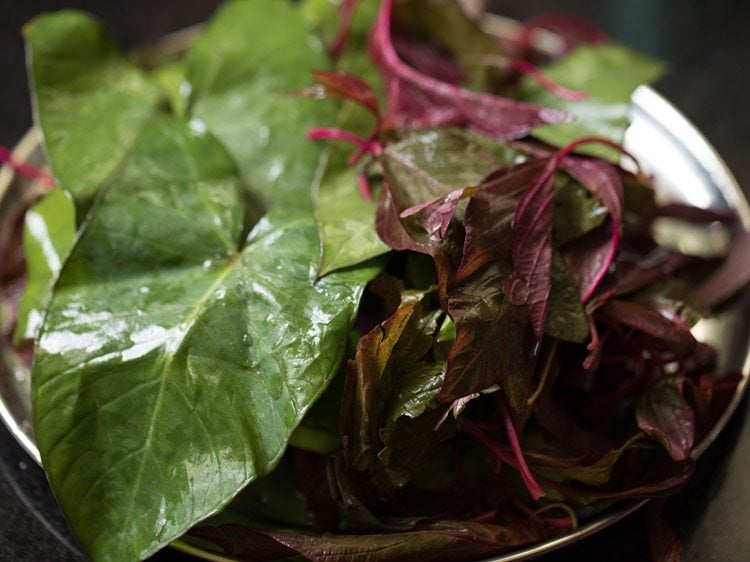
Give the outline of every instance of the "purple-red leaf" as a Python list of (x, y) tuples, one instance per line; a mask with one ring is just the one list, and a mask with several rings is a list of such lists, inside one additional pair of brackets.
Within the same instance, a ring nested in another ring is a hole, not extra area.
[(311, 73), (316, 81), (316, 85), (304, 91), (306, 95), (320, 99), (333, 98), (345, 99), (366, 108), (379, 118), (380, 114), (378, 99), (373, 89), (368, 83), (357, 77), (348, 73), (340, 71), (336, 72), (318, 70)]
[(554, 161), (550, 161), (544, 171), (518, 202), (513, 219), (513, 241), (512, 248), (513, 276), (506, 284), (506, 292), (513, 304), (528, 304), (531, 324), (538, 341), (542, 339), (549, 307), (549, 298), (552, 288), (551, 268), (552, 258), (553, 201), (555, 192), (554, 183)]
[(406, 209), (399, 215), (403, 219), (411, 217), (424, 229), (431, 240), (439, 241), (445, 238), (450, 223), (460, 201), (472, 196), (477, 190), (476, 186), (457, 188), (445, 195), (441, 195), (430, 201)]
[(389, 99), (388, 117), (395, 122), (404, 123), (409, 122), (413, 127), (426, 126), (427, 108), (433, 107), (430, 124), (435, 124), (434, 117), (437, 110), (443, 123), (460, 123), (471, 129), (501, 139), (512, 139), (525, 137), (535, 126), (570, 121), (572, 117), (565, 112), (480, 92), (470, 91), (454, 84), (431, 77), (406, 64), (398, 55), (393, 43), (391, 24), (394, 0), (383, 0), (371, 39), (370, 47), (373, 57), (381, 68)]
[(507, 268), (504, 272), (496, 262), (479, 271), (461, 284), (451, 288), (448, 294), (449, 311), (456, 325), (456, 338), (448, 355), (446, 376), (439, 398), (442, 402), (452, 402), (459, 398), (499, 385), (508, 398), (511, 408), (520, 420), (525, 421), (529, 410), (527, 400), (533, 391), (533, 374), (536, 362), (534, 351), (536, 341), (529, 324), (525, 307), (513, 306), (503, 294), (502, 280), (507, 278)]
[[(528, 544), (539, 542), (554, 535), (554, 531), (530, 521), (501, 525), (463, 521), (438, 521), (423, 526), (418, 530), (396, 533), (349, 535), (310, 535), (288, 531), (258, 530), (234, 524), (217, 527), (203, 527), (193, 530), (191, 534), (214, 543), (233, 556), (249, 561), (270, 560), (268, 554), (280, 553), (278, 557), (298, 554), (316, 562), (462, 562), (490, 556)], [(258, 546), (262, 549), (260, 553), (267, 556), (258, 559)]]
[(611, 242), (607, 245), (601, 238), (594, 251), (590, 252), (585, 259), (577, 264), (580, 268), (579, 273), (582, 279), (581, 292), (583, 301), (587, 301), (592, 295), (606, 274), (615, 258), (617, 252), (623, 215), (624, 194), (622, 181), (616, 169), (610, 164), (604, 161), (577, 157), (567, 157), (561, 167), (592, 193), (608, 210), (612, 220), (611, 235)]
[(479, 185), (476, 193), (472, 198), (467, 207), (464, 219), (466, 233), (462, 261), (452, 283), (460, 283), (480, 269), (492, 262), (504, 263), (504, 268), (510, 275), (511, 243), (512, 233), (511, 224), (519, 196), (540, 173), (546, 164), (546, 160), (535, 159), (525, 163), (499, 169), (486, 177)]
[(599, 309), (599, 313), (610, 322), (636, 329), (666, 345), (678, 353), (687, 353), (695, 349), (697, 342), (686, 325), (674, 319), (669, 319), (658, 311), (640, 304), (628, 301), (613, 299), (608, 301)]
[(692, 408), (685, 399), (683, 391), (685, 379), (677, 377), (671, 377), (658, 380), (651, 384), (637, 402), (636, 410), (638, 426), (647, 434), (664, 447), (674, 461), (683, 461), (688, 459), (694, 443), (696, 427), (695, 414)]

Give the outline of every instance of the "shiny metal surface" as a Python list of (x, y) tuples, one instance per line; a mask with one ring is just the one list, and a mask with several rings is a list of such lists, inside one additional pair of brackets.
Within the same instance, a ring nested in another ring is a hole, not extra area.
[[(658, 192), (664, 199), (680, 199), (701, 207), (717, 209), (733, 209), (740, 217), (746, 228), (750, 228), (750, 207), (725, 164), (703, 137), (682, 115), (654, 90), (642, 86), (634, 93), (631, 125), (625, 141), (626, 148), (638, 158), (646, 171), (654, 176)], [(721, 368), (726, 371), (743, 371), (743, 379), (728, 410), (705, 439), (694, 448), (693, 457), (700, 456), (728, 422), (748, 385), (750, 365), (750, 328), (741, 310), (733, 309), (720, 316), (702, 321), (695, 329), (698, 338), (716, 346), (722, 359)], [(0, 351), (0, 417), (23, 448), (39, 463), (39, 454), (34, 444), (30, 408), (29, 372), (16, 361), (12, 350), (3, 347)], [(595, 533), (626, 517), (646, 502), (626, 502), (586, 523), (578, 529), (555, 539), (494, 558), (491, 562), (518, 562), (551, 552)], [(32, 184), (4, 169), (0, 173), (0, 252), (3, 238), (14, 225), (19, 215), (38, 195)], [(30, 132), (16, 148), (14, 154), (20, 160), (42, 165), (43, 159), (36, 136)], [(179, 542), (174, 547), (209, 560), (230, 560)]]

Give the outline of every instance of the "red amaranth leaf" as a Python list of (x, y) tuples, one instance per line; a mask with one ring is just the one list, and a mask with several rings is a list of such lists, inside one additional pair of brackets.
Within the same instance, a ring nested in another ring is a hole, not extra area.
[[(536, 126), (569, 121), (572, 117), (565, 112), (480, 92), (473, 92), (450, 83), (433, 78), (407, 65), (398, 55), (394, 46), (391, 31), (391, 25), (394, 0), (383, 0), (370, 42), (371, 53), (381, 69), (389, 96), (389, 106), (388, 117), (394, 122), (409, 123), (413, 126), (427, 126), (421, 121), (422, 115), (430, 105), (438, 111), (442, 118), (450, 115), (450, 122), (459, 121), (468, 128), (502, 139), (521, 138)], [(406, 119), (401, 113), (408, 113)]]
[(659, 312), (643, 305), (628, 301), (613, 299), (606, 302), (599, 310), (600, 315), (611, 322), (633, 328), (665, 344), (676, 352), (681, 353), (687, 353), (695, 349), (697, 342), (685, 324), (667, 318)]
[(376, 215), (376, 231), (381, 240), (387, 245), (396, 251), (409, 250), (429, 255), (432, 255), (433, 249), (426, 244), (422, 244), (413, 239), (404, 227), (399, 217), (399, 212), (395, 204), (387, 181), (384, 181), (381, 187)]
[(616, 256), (620, 237), (620, 227), (623, 216), (624, 194), (622, 181), (615, 167), (605, 161), (576, 157), (567, 157), (562, 164), (563, 169), (572, 176), (606, 207), (609, 212), (612, 222), (611, 244), (603, 244), (583, 262), (579, 262), (576, 269), (582, 277), (581, 294), (584, 302), (590, 298), (608, 271)]
[(685, 398), (683, 391), (686, 380), (680, 377), (671, 377), (658, 380), (651, 384), (639, 398), (636, 407), (636, 412), (638, 427), (664, 447), (674, 461), (683, 461), (688, 459), (695, 440), (696, 423), (694, 411)]
[(334, 98), (344, 99), (357, 104), (369, 110), (378, 118), (380, 117), (379, 103), (376, 95), (370, 84), (351, 74), (341, 71), (335, 72), (318, 70), (311, 73), (317, 84), (301, 92), (305, 95), (319, 99)]
[(511, 453), (507, 452), (504, 448), (490, 438), (481, 428), (478, 424), (467, 419), (462, 419), (462, 428), (481, 444), (499, 460), (517, 469), (520, 473), (530, 495), (535, 501), (546, 495), (536, 480), (524, 459), (513, 423), (506, 408), (503, 412), (504, 422), (511, 447)]
[(582, 300), (586, 300), (592, 295), (606, 273), (615, 257), (619, 241), (619, 227), (622, 216), (623, 193), (621, 181), (615, 169), (606, 163), (569, 156), (578, 148), (587, 144), (602, 144), (616, 149), (636, 161), (624, 148), (610, 140), (596, 137), (584, 137), (569, 144), (553, 154), (546, 167), (518, 203), (513, 220), (513, 276), (506, 284), (506, 292), (515, 304), (527, 303), (529, 310), (531, 323), (537, 337), (540, 341), (544, 332), (552, 286), (551, 274), (554, 183), (555, 172), (561, 167), (565, 168), (596, 196), (610, 211), (614, 225), (611, 245), (607, 247), (595, 238), (587, 253), (580, 255), (588, 269), (582, 285)]
[(471, 275), (491, 262), (498, 261), (507, 264), (511, 257), (511, 221), (520, 195), (543, 169), (546, 163), (544, 159), (535, 159), (528, 162), (500, 169), (487, 176), (479, 185), (476, 193), (472, 198), (467, 207), (464, 219), (466, 234), (461, 264), (452, 282), (460, 283)]
[(477, 190), (477, 186), (469, 186), (456, 189), (444, 195), (439, 196), (432, 200), (409, 208), (400, 213), (401, 218), (413, 217), (425, 230), (431, 239), (441, 240), (446, 236), (449, 225), (460, 201), (472, 196)]
[[(528, 520), (502, 525), (469, 521), (454, 521), (442, 520), (422, 524), (417, 530), (385, 533), (312, 535), (290, 531), (260, 530), (234, 524), (227, 524), (217, 527), (200, 527), (193, 530), (191, 534), (219, 545), (225, 552), (242, 560), (254, 561), (270, 559), (268, 555), (275, 553), (285, 556), (294, 553), (316, 562), (411, 562), (417, 560), (421, 562), (455, 562), (485, 558), (526, 545), (540, 542), (555, 535), (553, 530)], [(266, 557), (258, 558), (258, 547)]]
[(428, 44), (413, 37), (398, 34), (393, 36), (393, 44), (397, 54), (406, 64), (428, 76), (441, 81), (453, 84), (460, 84), (467, 79), (466, 73), (456, 62), (453, 58), (445, 54)]
[(552, 241), (554, 185), (555, 161), (550, 159), (549, 164), (527, 192), (520, 199), (515, 211), (513, 221), (513, 241), (512, 245), (513, 277), (506, 282), (506, 293), (513, 304), (528, 304), (531, 324), (538, 341), (542, 339), (549, 307), (549, 298), (552, 288), (551, 268), (552, 262)]

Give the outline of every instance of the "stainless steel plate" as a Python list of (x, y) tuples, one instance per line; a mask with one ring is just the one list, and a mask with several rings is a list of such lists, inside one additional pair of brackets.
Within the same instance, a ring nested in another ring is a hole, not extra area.
[[(633, 96), (632, 123), (625, 140), (625, 147), (639, 159), (644, 169), (654, 176), (658, 193), (666, 199), (683, 200), (700, 207), (735, 211), (746, 228), (750, 228), (750, 208), (736, 182), (721, 159), (698, 131), (673, 107), (655, 91), (647, 87), (640, 87)], [(728, 409), (707, 437), (696, 446), (692, 456), (698, 457), (719, 434), (736, 408), (748, 384), (748, 372), (750, 365), (750, 329), (743, 309), (735, 308), (718, 317), (701, 321), (694, 330), (699, 339), (715, 346), (720, 354), (722, 371), (743, 371), (743, 378)], [(30, 456), (39, 462), (39, 453), (35, 446), (31, 422), (29, 373), (15, 357), (12, 349), (0, 347), (0, 418)], [(555, 539), (492, 559), (496, 562), (515, 562), (532, 558), (570, 544), (609, 526), (627, 516), (646, 502), (631, 502), (620, 504), (610, 511), (584, 523), (582, 527)], [(32, 184), (4, 169), (0, 173), (0, 241), (36, 194)], [(43, 160), (36, 135), (29, 133), (17, 147), (15, 153), (18, 159), (42, 165)], [(177, 541), (174, 547), (209, 560), (231, 560), (212, 553)]]

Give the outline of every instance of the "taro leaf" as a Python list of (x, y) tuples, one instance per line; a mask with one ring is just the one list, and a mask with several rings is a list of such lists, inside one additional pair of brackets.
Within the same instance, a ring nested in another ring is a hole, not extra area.
[[(576, 116), (576, 121), (537, 127), (531, 132), (535, 137), (557, 146), (563, 146), (579, 138), (590, 136), (604, 137), (618, 143), (622, 143), (627, 126), (631, 95), (638, 86), (658, 79), (664, 69), (663, 64), (621, 46), (611, 44), (581, 45), (565, 58), (542, 69), (550, 79), (570, 89), (588, 92), (591, 96), (583, 101), (569, 101), (552, 94), (529, 77), (524, 77), (521, 81), (518, 92), (519, 99), (565, 111)], [(620, 155), (617, 151), (598, 143), (581, 147), (580, 152), (600, 156), (617, 161)]]
[(36, 438), (51, 484), (73, 529), (94, 559), (142, 559), (224, 506), (249, 481), (270, 471), (280, 458), (292, 431), (338, 370), (364, 283), (376, 272), (362, 268), (314, 282), (314, 272), (318, 242), (313, 219), (308, 214), (287, 210), (267, 216), (242, 243), (243, 196), (232, 160), (215, 138), (184, 124), (158, 120), (143, 133), (117, 180), (110, 185), (87, 223), (62, 270), (49, 307), (36, 352), (32, 378), (32, 397)]
[(580, 343), (584, 342), (589, 333), (589, 325), (581, 302), (579, 290), (565, 261), (557, 251), (553, 251), (551, 275), (552, 273), (552, 289), (549, 300), (549, 310), (544, 333), (561, 340)]
[[(401, 305), (394, 315), (360, 339), (355, 360), (349, 363), (342, 407), (341, 425), (344, 458), (349, 466), (361, 472), (378, 473), (379, 482), (395, 483), (389, 472), (389, 463), (398, 461), (390, 452), (378, 458), (383, 449), (390, 447), (396, 424), (403, 418), (418, 418), (436, 406), (435, 398), (442, 383), (443, 365), (434, 363), (429, 356), (438, 331), (437, 321), (440, 311), (427, 312), (420, 302), (409, 302)], [(407, 432), (398, 432), (399, 438), (424, 452), (400, 459), (404, 465), (400, 472), (415, 473), (429, 461), (448, 432), (430, 435), (437, 419), (429, 423), (428, 431), (417, 435)]]
[(115, 171), (125, 158), (140, 132), (154, 116), (161, 99), (160, 89), (142, 72), (126, 61), (120, 54), (113, 40), (96, 20), (81, 12), (66, 10), (37, 17), (24, 28), (30, 76), (32, 84), (35, 121), (42, 134), (43, 141), (54, 175), (62, 187), (72, 193), (79, 213), (78, 218), (82, 220), (98, 189)]
[[(376, 204), (363, 198), (358, 187), (358, 177), (347, 161), (347, 149), (336, 143), (327, 148), (320, 161), (319, 175), (313, 185), (313, 197), (321, 243), (321, 256), (318, 275), (322, 276), (335, 270), (352, 266), (389, 250), (377, 236), (375, 226)], [(352, 23), (349, 39), (350, 46), (336, 62), (336, 69), (350, 74), (316, 73), (315, 78), (323, 87), (327, 97), (351, 99), (368, 109), (374, 116), (379, 114), (376, 91), (379, 87), (379, 74), (366, 53), (367, 36), (377, 3), (370, 0), (360, 7)], [(361, 108), (346, 104), (339, 111), (336, 126), (367, 138), (376, 126), (372, 116)], [(339, 21), (339, 12), (327, 1), (322, 5), (316, 0), (307, 0), (302, 7), (305, 16), (326, 36)]]
[(651, 384), (639, 398), (636, 405), (636, 414), (639, 427), (656, 441), (661, 444), (675, 461), (683, 461), (689, 458), (695, 437), (695, 413), (684, 397), (683, 390), (685, 379), (678, 377), (670, 377), (658, 380)]
[(26, 339), (35, 340), (43, 323), (44, 313), (50, 297), (50, 293), (70, 249), (74, 242), (76, 233), (75, 220), (75, 209), (72, 201), (68, 195), (60, 189), (56, 187), (26, 213), (24, 225), (24, 248), (28, 277), (28, 283), (20, 304), (14, 336), (15, 343), (19, 344)]
[(319, 39), (308, 31), (299, 8), (286, 1), (237, 0), (224, 5), (192, 47), (187, 56), (187, 77), (193, 89), (189, 114), (199, 119), (222, 141), (238, 163), (243, 179), (257, 197), (268, 206), (280, 205), (286, 208), (311, 208), (309, 190), (324, 146), (308, 141), (306, 134), (310, 128), (335, 123), (336, 110), (332, 105), (291, 95), (309, 85), (311, 71), (325, 69), (329, 66)]
[(274, 559), (296, 553), (316, 562), (414, 562), (460, 562), (482, 558), (528, 544), (540, 542), (555, 535), (554, 531), (529, 521), (518, 524), (498, 525), (464, 521), (435, 521), (418, 530), (397, 533), (350, 535), (311, 535), (286, 531), (268, 531), (227, 524), (219, 527), (203, 527), (193, 530), (191, 534), (219, 545), (226, 553), (239, 559), (253, 561)]
[[(313, 197), (321, 245), (318, 276), (321, 277), (333, 271), (353, 266), (389, 251), (388, 247), (378, 237), (375, 226), (377, 205), (373, 202), (365, 200), (358, 188), (357, 171), (347, 164), (347, 152), (341, 144), (331, 144), (322, 156), (320, 162), (319, 177), (313, 184)], [(364, 109), (347, 105), (340, 114), (339, 123), (344, 129), (356, 128), (366, 115)]]

